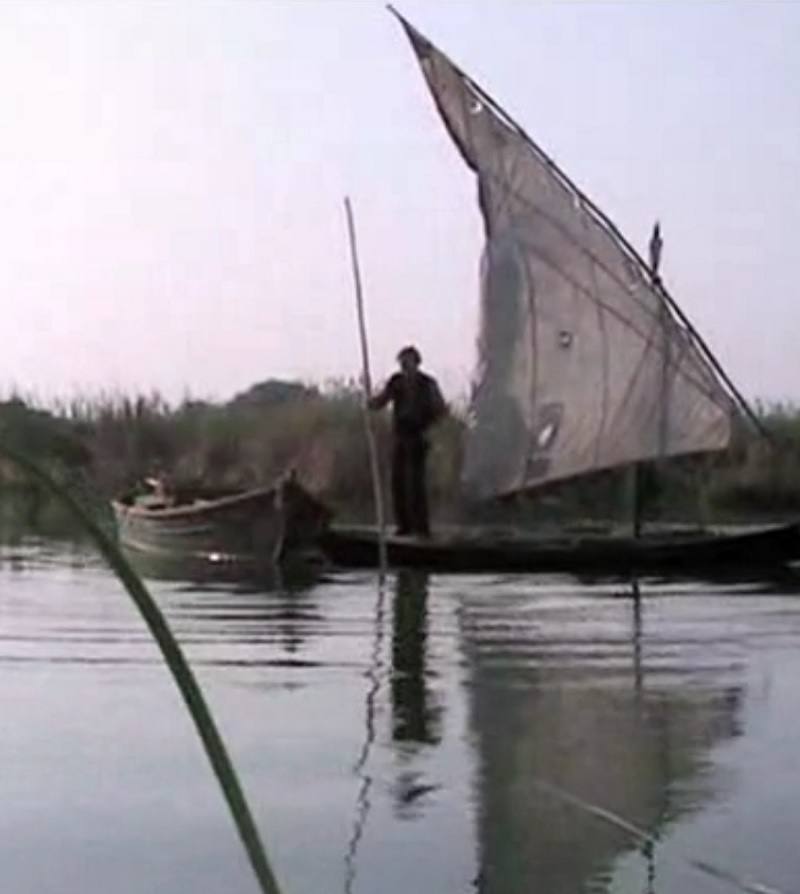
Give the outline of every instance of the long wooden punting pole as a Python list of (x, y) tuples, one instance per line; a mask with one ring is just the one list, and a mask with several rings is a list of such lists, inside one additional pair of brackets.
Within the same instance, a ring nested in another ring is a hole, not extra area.
[(362, 283), (358, 258), (356, 235), (352, 205), (348, 196), (344, 198), (352, 266), (361, 352), (365, 426), (368, 446), (379, 542), (379, 569), (381, 584), (385, 576), (387, 565), (386, 535), (383, 497), (376, 439), (369, 412), (369, 404), (372, 394), (372, 389), (367, 332), (365, 318)]
[[(646, 273), (649, 269), (648, 265), (615, 224), (587, 195), (582, 192), (568, 176), (509, 113), (447, 56), (454, 70), (459, 74), (485, 105), (492, 109), (503, 121), (525, 141), (533, 152), (553, 173), (570, 192), (581, 201), (601, 225), (607, 229), (630, 256)], [(728, 375), (708, 344), (696, 329), (681, 308), (668, 292), (660, 279), (652, 282), (654, 288), (691, 337), (698, 348), (728, 389), (730, 395), (757, 431), (769, 442), (773, 442), (773, 436), (767, 429)], [(409, 34), (413, 33), (426, 40), (422, 34), (392, 6), (388, 5), (386, 9), (396, 17)]]

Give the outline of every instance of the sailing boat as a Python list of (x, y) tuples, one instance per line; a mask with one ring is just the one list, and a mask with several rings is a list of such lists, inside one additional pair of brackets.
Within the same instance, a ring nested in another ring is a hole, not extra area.
[[(700, 335), (664, 287), (658, 275), (660, 236), (655, 232), (649, 266), (602, 211), (594, 205), (501, 107), (413, 26), (392, 9), (407, 34), (445, 128), (478, 182), (478, 196), (486, 237), (481, 267), (481, 304), (477, 369), (462, 474), (464, 493), (476, 500), (490, 500), (611, 469), (724, 450), (729, 446), (736, 414), (745, 414), (758, 427), (759, 422)], [(800, 555), (800, 528), (794, 524), (731, 535), (563, 540), (488, 539), (480, 532), (421, 544), (389, 540), (389, 562), (462, 570), (513, 568), (536, 570), (727, 564), (734, 561), (775, 564)], [(374, 564), (377, 555), (373, 533), (332, 531), (326, 547), (333, 558), (353, 564)]]

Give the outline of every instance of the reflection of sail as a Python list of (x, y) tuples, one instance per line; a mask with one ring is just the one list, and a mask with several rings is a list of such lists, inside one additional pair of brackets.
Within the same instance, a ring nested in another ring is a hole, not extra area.
[(427, 573), (400, 569), (397, 574), (396, 590), (393, 608), (392, 671), (391, 692), (394, 742), (401, 743), (435, 744), (440, 740), (439, 723), (439, 710), (432, 705), (426, 677), (426, 650), (428, 630), (427, 614), (428, 578)]
[[(716, 690), (683, 690), (679, 658), (673, 667), (663, 668), (651, 690), (648, 681), (646, 636), (638, 659), (632, 641), (642, 634), (631, 605), (618, 604), (616, 619), (630, 623), (611, 637), (603, 629), (586, 630), (590, 623), (583, 615), (571, 631), (568, 615), (526, 621), (525, 614), (499, 611), (496, 598), (484, 612), (473, 606), (462, 630), (471, 670), (472, 722), (479, 753), (479, 814), (480, 890), (485, 894), (509, 894), (530, 891), (564, 894), (603, 890), (614, 859), (641, 844), (637, 839), (579, 804), (598, 806), (656, 837), (665, 824), (709, 798), (713, 792), (704, 789), (702, 777), (707, 751), (715, 744), (735, 734), (740, 691), (728, 680)], [(681, 783), (691, 780), (692, 801), (680, 796)], [(643, 881), (649, 868), (642, 862)]]
[(483, 266), (477, 386), (471, 401), (475, 424), (465, 445), (464, 484), (476, 497), (486, 498), (636, 461), (726, 448), (730, 438), (732, 403), (718, 375), (718, 367), (641, 260), (610, 223), (494, 103), (437, 48), (404, 22), (441, 118), (466, 163), (477, 175), (486, 239)]

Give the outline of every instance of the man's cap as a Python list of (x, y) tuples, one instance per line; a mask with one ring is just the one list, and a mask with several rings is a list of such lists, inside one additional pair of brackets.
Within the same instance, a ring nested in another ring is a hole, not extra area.
[(403, 358), (407, 356), (413, 358), (418, 365), (422, 362), (422, 358), (418, 349), (412, 345), (406, 345), (398, 353), (397, 360), (401, 362)]

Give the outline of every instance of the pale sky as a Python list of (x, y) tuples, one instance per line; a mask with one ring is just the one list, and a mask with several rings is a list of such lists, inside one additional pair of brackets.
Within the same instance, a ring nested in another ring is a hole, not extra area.
[[(0, 392), (15, 387), (44, 396), (107, 389), (158, 389), (167, 395), (225, 396), (272, 375), (318, 380), (358, 373), (359, 358), (342, 198), (350, 193), (356, 208), (374, 370), (379, 377), (391, 370), (398, 346), (415, 341), (450, 394), (465, 390), (472, 364), (481, 230), (473, 175), (466, 169), (439, 120), (405, 36), (381, 3), (370, 0), (62, 2), (5, 0), (0, 6), (0, 286), (5, 338), (0, 358)], [(399, 9), (501, 103), (643, 251), (655, 216), (661, 219), (665, 242), (662, 269), (670, 289), (748, 397), (800, 399), (800, 303), (795, 272), (800, 216), (800, 2), (490, 2), (398, 0)]]

